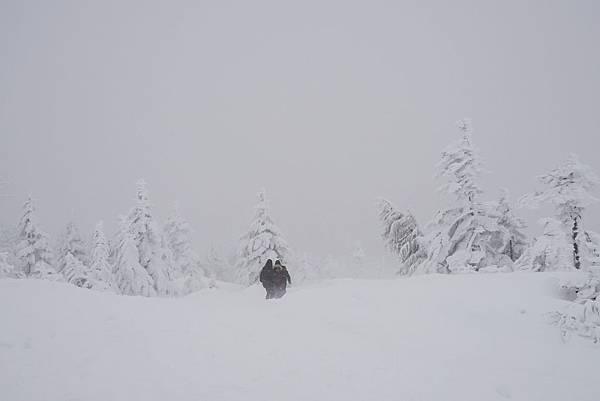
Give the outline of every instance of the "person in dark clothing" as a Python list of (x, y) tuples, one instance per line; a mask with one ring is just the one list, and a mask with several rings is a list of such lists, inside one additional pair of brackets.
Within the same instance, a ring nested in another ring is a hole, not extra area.
[(273, 276), (274, 292), (273, 296), (276, 298), (281, 298), (284, 294), (285, 296), (287, 284), (291, 284), (291, 278), (287, 269), (285, 266), (284, 267), (278, 259), (273, 268)]
[(262, 269), (260, 273), (259, 279), (266, 291), (266, 299), (274, 298), (275, 288), (275, 274), (274, 272), (273, 261), (269, 258), (266, 263)]

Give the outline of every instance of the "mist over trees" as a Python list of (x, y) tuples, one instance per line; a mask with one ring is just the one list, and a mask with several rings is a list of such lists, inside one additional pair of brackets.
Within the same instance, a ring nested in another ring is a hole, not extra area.
[[(379, 198), (376, 205), (383, 244), (393, 259), (391, 268), (362, 247), (360, 241), (350, 244), (344, 261), (331, 255), (318, 258), (305, 251), (294, 252), (276, 222), (265, 189), (258, 192), (254, 213), (246, 232), (238, 239), (235, 256), (212, 245), (205, 246), (206, 253), (201, 256), (191, 234), (202, 227), (193, 227), (176, 206), (163, 224), (156, 219), (147, 184), (142, 179), (136, 183), (134, 204), (128, 212), (118, 217), (118, 229), (114, 235), (107, 235), (101, 221), (85, 236), (73, 220), (68, 222), (54, 244), (38, 222), (33, 197), (27, 198), (17, 225), (0, 228), (0, 276), (14, 278), (35, 278), (63, 281), (79, 287), (128, 295), (172, 297), (181, 296), (229, 282), (244, 286), (256, 285), (260, 270), (268, 259), (279, 260), (290, 269), (295, 285), (307, 285), (322, 280), (341, 277), (380, 277), (435, 273), (451, 274), (462, 273), (563, 270), (595, 270), (600, 264), (600, 235), (586, 226), (585, 211), (599, 202), (594, 193), (599, 183), (596, 174), (575, 155), (570, 155), (563, 164), (539, 177), (541, 188), (522, 196), (516, 204), (512, 202), (507, 188), (498, 189), (497, 198), (490, 198), (479, 185), (487, 171), (475, 145), (477, 136), (469, 119), (458, 121), (457, 139), (442, 151), (436, 169), (436, 178), (441, 182), (438, 191), (447, 204), (434, 213), (431, 221), (422, 225), (406, 207), (399, 207), (390, 200)], [(520, 207), (536, 208), (544, 204), (552, 205), (556, 213), (540, 220), (539, 234), (530, 239), (525, 233), (527, 225), (519, 215)], [(588, 285), (598, 280), (595, 272)]]

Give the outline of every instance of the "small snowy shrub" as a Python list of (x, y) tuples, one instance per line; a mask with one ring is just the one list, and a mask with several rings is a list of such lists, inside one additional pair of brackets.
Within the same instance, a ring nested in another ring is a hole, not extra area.
[(575, 301), (562, 312), (558, 311), (550, 314), (551, 323), (560, 328), (563, 339), (568, 339), (573, 334), (590, 339), (595, 343), (600, 342), (600, 268), (592, 268), (586, 281), (580, 284), (568, 284), (563, 287), (569, 293), (575, 293)]

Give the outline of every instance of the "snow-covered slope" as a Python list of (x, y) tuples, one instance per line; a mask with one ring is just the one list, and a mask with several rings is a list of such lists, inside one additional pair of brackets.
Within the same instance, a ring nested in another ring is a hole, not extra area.
[(284, 299), (266, 302), (261, 288), (207, 290), (179, 300), (119, 296), (80, 289), (66, 284), (32, 280), (0, 280), (0, 400), (15, 401), (123, 400), (166, 401), (190, 400), (209, 401), (321, 400), (325, 401), (380, 400), (462, 401), (469, 400), (561, 400), (596, 401), (600, 395), (600, 348), (577, 338), (563, 344), (557, 329), (548, 325), (544, 314), (565, 304), (557, 295), (558, 273), (506, 274), (439, 276), (435, 275), (393, 280), (337, 280), (306, 288), (292, 289)]

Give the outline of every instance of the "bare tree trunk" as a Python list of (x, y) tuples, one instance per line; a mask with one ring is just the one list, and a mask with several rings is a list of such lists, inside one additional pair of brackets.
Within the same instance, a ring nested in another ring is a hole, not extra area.
[(580, 269), (580, 264), (581, 266), (580, 260), (579, 247), (577, 242), (578, 232), (578, 223), (577, 218), (574, 218), (573, 221), (572, 233), (573, 247), (573, 253), (574, 265), (576, 269)]

